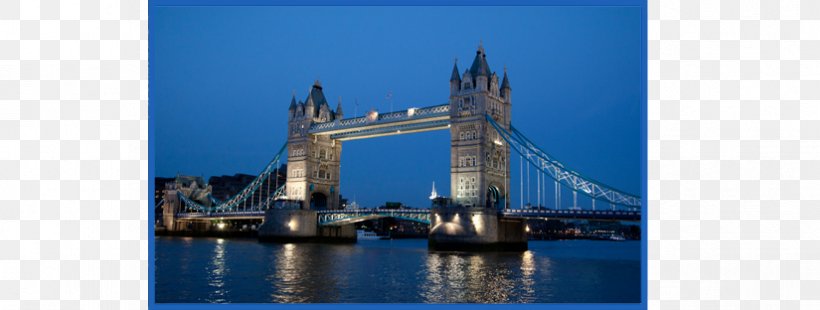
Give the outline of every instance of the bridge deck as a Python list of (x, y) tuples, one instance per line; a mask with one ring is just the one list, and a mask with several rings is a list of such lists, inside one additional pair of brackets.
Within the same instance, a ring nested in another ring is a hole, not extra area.
[[(499, 212), (499, 214), (506, 217), (523, 218), (568, 219), (614, 221), (640, 221), (642, 214), (638, 211), (567, 209), (563, 210), (539, 209), (507, 209)], [(320, 225), (343, 225), (373, 219), (385, 217), (392, 217), (416, 222), (429, 223), (430, 210), (424, 209), (356, 209), (352, 210), (325, 210), (317, 211)], [(264, 218), (265, 211), (237, 211), (233, 212), (201, 213), (179, 213), (175, 216), (180, 219), (199, 220), (228, 219), (260, 219)]]
[(508, 209), (501, 212), (504, 216), (510, 217), (531, 218), (562, 219), (597, 220), (626, 221), (640, 221), (641, 217), (641, 213), (637, 211), (600, 210), (566, 209), (568, 210), (538, 209)]
[(328, 210), (318, 211), (318, 219), (319, 225), (330, 226), (344, 225), (374, 219), (389, 217), (428, 224), (430, 223), (430, 211), (425, 209), (353, 209), (351, 210)]
[(334, 139), (342, 141), (383, 136), (443, 129), (449, 128), (449, 104), (418, 108), (412, 108), (400, 111), (345, 119), (329, 122), (313, 124), (309, 130), (310, 134), (329, 135)]
[(233, 211), (231, 212), (224, 212), (202, 213), (204, 212), (196, 213), (177, 213), (175, 217), (179, 219), (198, 220), (230, 219), (263, 219), (265, 215), (265, 211)]

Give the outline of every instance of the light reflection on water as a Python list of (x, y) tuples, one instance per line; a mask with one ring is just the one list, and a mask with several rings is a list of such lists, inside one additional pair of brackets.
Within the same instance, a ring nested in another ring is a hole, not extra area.
[(299, 274), (305, 272), (300, 270), (295, 253), (295, 244), (285, 244), (282, 248), (280, 255), (274, 255), (276, 267), (266, 278), (274, 287), (274, 293), (271, 294), (272, 301), (282, 303), (300, 303), (308, 301), (300, 296), (303, 289)]
[(225, 256), (226, 256), (225, 249), (225, 240), (220, 238), (216, 240), (216, 243), (214, 247), (211, 263), (204, 272), (210, 273), (208, 284), (211, 288), (209, 296), (209, 301), (215, 303), (223, 303), (228, 302), (225, 289), (224, 277), (229, 270), (226, 265)]
[[(421, 286), (423, 302), (432, 303), (478, 302), (487, 303), (526, 303), (535, 301), (534, 281), (533, 276), (536, 270), (533, 252), (527, 251), (519, 254), (507, 253), (440, 253), (432, 252), (428, 254), (427, 267), (424, 271), (425, 281)], [(542, 275), (549, 277), (547, 268)], [(549, 266), (548, 257), (544, 265)]]
[(429, 252), (425, 240), (362, 241), (353, 245), (307, 244), (263, 244), (254, 240), (158, 237), (156, 241), (156, 302), (261, 303), (460, 303), (638, 302), (640, 298), (640, 242), (604, 242), (586, 241), (530, 242), (530, 250), (522, 253)]

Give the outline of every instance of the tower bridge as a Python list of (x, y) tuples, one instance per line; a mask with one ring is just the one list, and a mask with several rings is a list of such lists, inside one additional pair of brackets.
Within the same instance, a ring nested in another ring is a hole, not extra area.
[[(641, 216), (641, 198), (596, 181), (568, 168), (511, 125), (512, 89), (505, 67), (502, 78), (490, 69), (483, 47), (479, 46), (471, 66), (462, 73), (454, 63), (449, 83), (451, 92), (447, 103), (381, 114), (373, 110), (360, 117), (344, 118), (341, 101), (331, 110), (320, 82), (316, 81), (304, 100), (291, 99), (288, 111), (288, 134), (286, 143), (257, 177), (245, 189), (224, 202), (214, 200), (200, 182), (179, 183), (166, 188), (163, 207), (163, 220), (167, 229), (179, 228), (178, 222), (220, 219), (265, 219), (259, 230), (260, 239), (275, 240), (356, 239), (352, 223), (370, 219), (389, 217), (431, 224), (429, 242), (432, 249), (492, 248), (526, 249), (525, 218), (540, 218), (639, 221)], [(426, 131), (450, 130), (450, 198), (442, 198), (429, 210), (340, 210), (340, 164), (343, 141)], [(527, 163), (528, 193), (530, 167), (534, 168), (537, 179), (536, 208), (524, 208), (524, 162)], [(511, 149), (520, 157), (519, 176), (520, 205), (514, 207), (508, 196), (514, 185), (510, 181)], [(286, 184), (278, 184), (276, 167), (287, 159)], [(552, 181), (554, 204), (547, 203), (547, 178)], [(561, 196), (566, 191), (572, 195), (572, 206), (562, 206)]]

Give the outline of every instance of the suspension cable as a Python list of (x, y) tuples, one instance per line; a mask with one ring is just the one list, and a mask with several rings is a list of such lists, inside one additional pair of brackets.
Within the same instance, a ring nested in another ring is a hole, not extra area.
[(248, 198), (249, 198), (253, 208), (254, 199), (257, 193), (261, 197), (262, 185), (267, 177), (268, 179), (273, 170), (279, 163), (283, 153), (286, 149), (287, 145), (285, 142), (274, 157), (265, 167), (259, 175), (255, 178), (242, 190), (237, 194), (224, 201), (219, 203), (215, 206), (207, 207), (187, 198), (179, 192), (180, 199), (184, 202), (187, 210), (191, 211), (209, 213), (213, 212), (236, 211), (240, 208), (240, 203), (243, 211), (247, 209)]
[(524, 205), (523, 202), (523, 157), (524, 156), (520, 155), (520, 175), (519, 173), (520, 179), (520, 203), (522, 210)]
[(577, 191), (573, 190), (573, 209), (577, 209), (578, 208), (577, 205)]
[(486, 119), (509, 145), (522, 155), (526, 155), (528, 161), (533, 164), (537, 164), (539, 169), (549, 175), (552, 179), (569, 187), (574, 191), (581, 190), (583, 194), (595, 198), (601, 198), (611, 203), (637, 208), (641, 208), (641, 197), (624, 192), (590, 178), (584, 176), (574, 171), (569, 169), (542, 150), (529, 140), (519, 131), (509, 124), (509, 129), (502, 127), (493, 119), (489, 115), (485, 115)]
[(541, 175), (540, 171), (536, 171), (537, 183), (537, 206), (541, 207), (540, 206), (541, 202), (541, 193), (540, 191), (541, 187), (540, 183), (541, 185), (540, 179)]

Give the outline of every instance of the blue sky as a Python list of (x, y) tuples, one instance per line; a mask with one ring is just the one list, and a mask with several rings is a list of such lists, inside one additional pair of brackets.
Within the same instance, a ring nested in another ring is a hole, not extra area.
[[(455, 57), (461, 73), (471, 64), (479, 40), (483, 43), (491, 69), (501, 75), (506, 65), (513, 91), (513, 125), (568, 167), (602, 182), (631, 193), (640, 194), (641, 21), (640, 8), (620, 7), (163, 7), (153, 12), (150, 28), (150, 92), (155, 134), (156, 176), (172, 176), (177, 173), (208, 176), (239, 173), (257, 174), (286, 140), (287, 109), (293, 90), (303, 100), (314, 80), (320, 79), (333, 108), (341, 96), (346, 117), (372, 109), (390, 111), (385, 95), (391, 90), (394, 110), (447, 103), (449, 92), (449, 79)], [(449, 194), (449, 131), (430, 132), (343, 142), (341, 193), (365, 206), (376, 206), (388, 201), (400, 201), (416, 207), (428, 207), (431, 182), (435, 181), (440, 194)], [(519, 204), (518, 156), (512, 160), (511, 200), (515, 208)], [(535, 201), (535, 180), (533, 172), (531, 200)]]

